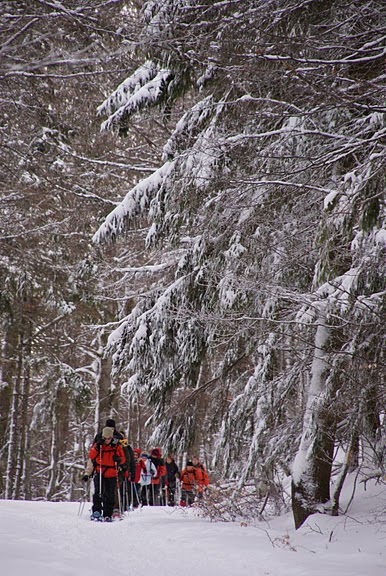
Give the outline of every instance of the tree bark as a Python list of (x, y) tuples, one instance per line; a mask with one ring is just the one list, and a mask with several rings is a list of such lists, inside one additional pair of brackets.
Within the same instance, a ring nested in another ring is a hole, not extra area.
[(96, 366), (95, 393), (94, 430), (96, 434), (102, 425), (103, 426), (106, 419), (112, 416), (115, 403), (116, 391), (111, 384), (111, 374), (112, 362), (110, 356), (105, 356), (104, 353), (106, 341), (106, 337), (102, 331), (99, 335), (99, 348), (96, 355), (95, 362)]
[(315, 348), (311, 374), (311, 381), (303, 423), (303, 433), (298, 453), (295, 459), (292, 478), (292, 507), (295, 525), (297, 530), (309, 516), (318, 510), (318, 504), (327, 502), (330, 498), (330, 480), (334, 443), (334, 428), (332, 415), (330, 411), (330, 395), (325, 387), (329, 369), (327, 348), (332, 333), (326, 324), (323, 312), (318, 320), (315, 338)]
[(14, 377), (13, 391), (9, 422), (9, 430), (8, 449), (6, 475), (5, 498), (9, 499), (14, 496), (14, 484), (16, 459), (17, 439), (16, 434), (18, 426), (18, 417), (20, 394), (20, 387), (23, 362), (23, 357), (22, 334), (19, 334), (17, 371)]
[(17, 431), (17, 452), (15, 476), (14, 487), (14, 499), (18, 499), (25, 498), (28, 491), (27, 485), (29, 478), (28, 470), (29, 466), (29, 457), (27, 448), (28, 426), (28, 413), (30, 390), (30, 368), (32, 323), (27, 317), (24, 328), (24, 336), (22, 344), (23, 350), (22, 359), (23, 357), (23, 364), (21, 370), (21, 378), (19, 408), (19, 425)]

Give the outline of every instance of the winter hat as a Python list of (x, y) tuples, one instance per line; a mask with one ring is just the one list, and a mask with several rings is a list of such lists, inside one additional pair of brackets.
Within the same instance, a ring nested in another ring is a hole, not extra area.
[(161, 452), (159, 448), (154, 448), (151, 453), (151, 455), (157, 458), (161, 458)]
[(116, 423), (114, 419), (107, 419), (106, 422), (106, 427), (110, 427), (114, 429), (116, 428)]
[(149, 458), (149, 457), (148, 453), (145, 452), (141, 454), (141, 457)]
[(187, 461), (186, 467), (190, 467), (188, 466), (194, 467), (194, 466), (191, 460)]
[(139, 448), (135, 448), (134, 447), (133, 452), (139, 455), (141, 454), (141, 450)]
[(102, 433), (102, 437), (105, 438), (112, 438), (114, 434), (114, 429), (111, 427), (107, 427), (107, 426), (103, 428)]

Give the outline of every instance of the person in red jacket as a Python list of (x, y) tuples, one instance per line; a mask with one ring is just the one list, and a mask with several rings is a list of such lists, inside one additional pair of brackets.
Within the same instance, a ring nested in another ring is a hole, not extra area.
[(118, 484), (117, 479), (118, 471), (118, 467), (125, 463), (125, 456), (122, 446), (118, 443), (113, 443), (114, 429), (110, 427), (105, 427), (102, 431), (102, 436), (98, 441), (94, 443), (89, 453), (89, 457), (95, 464), (94, 489), (92, 514), (92, 518), (97, 519), (103, 517), (105, 521), (111, 521), (111, 517), (113, 512), (115, 499), (115, 494)]
[(200, 461), (197, 455), (192, 458), (192, 463), (195, 468), (196, 476), (197, 494), (198, 498), (202, 498), (207, 486), (209, 485), (209, 476), (207, 471)]
[(133, 449), (134, 454), (134, 458), (136, 465), (136, 469), (134, 478), (131, 483), (130, 488), (130, 498), (131, 506), (135, 508), (139, 506), (140, 502), (140, 498), (141, 486), (140, 481), (141, 475), (141, 471), (147, 469), (142, 459), (140, 459), (141, 451), (138, 447)]
[(165, 479), (166, 471), (164, 460), (162, 457), (160, 448), (154, 448), (151, 452), (151, 456), (150, 458), (155, 467), (156, 467), (157, 473), (151, 480), (150, 500), (150, 506), (160, 506), (160, 494), (164, 495), (164, 491), (163, 491)]
[(184, 507), (189, 506), (194, 502), (197, 491), (197, 486), (196, 469), (193, 464), (192, 461), (188, 461), (185, 468), (182, 471), (180, 476), (181, 488), (181, 496), (180, 505)]

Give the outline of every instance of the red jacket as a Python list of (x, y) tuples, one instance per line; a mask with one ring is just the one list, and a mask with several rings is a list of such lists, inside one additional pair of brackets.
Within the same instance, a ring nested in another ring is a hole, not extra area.
[(151, 460), (156, 468), (157, 469), (157, 473), (155, 477), (153, 477), (151, 482), (154, 486), (160, 484), (161, 478), (165, 476), (166, 474), (166, 466), (165, 466), (163, 458), (161, 456), (161, 452), (159, 448), (156, 448), (152, 450), (151, 455)]
[(143, 460), (138, 460), (136, 463), (136, 471), (134, 483), (138, 483), (140, 482), (141, 470), (144, 470), (146, 467), (145, 462), (144, 464)]
[(103, 443), (100, 447), (100, 450), (97, 449), (97, 443), (95, 443), (89, 453), (89, 458), (96, 462), (95, 474), (100, 474), (100, 469), (102, 466), (102, 475), (107, 478), (116, 477), (116, 463), (113, 458), (115, 456), (121, 459), (118, 464), (119, 466), (125, 462), (125, 457), (123, 449), (120, 444), (108, 445)]
[(182, 489), (183, 489), (190, 492), (197, 488), (196, 468), (192, 467), (192, 468), (189, 472), (186, 467), (181, 473), (180, 477), (181, 485)]
[(150, 482), (155, 485), (160, 484), (160, 479), (166, 475), (166, 468), (163, 464), (159, 465), (156, 465), (153, 460), (153, 462), (156, 466), (157, 471), (157, 475), (151, 479), (153, 480)]
[(196, 479), (198, 492), (203, 492), (205, 487), (209, 485), (209, 477), (208, 473), (202, 464), (198, 464), (195, 468)]

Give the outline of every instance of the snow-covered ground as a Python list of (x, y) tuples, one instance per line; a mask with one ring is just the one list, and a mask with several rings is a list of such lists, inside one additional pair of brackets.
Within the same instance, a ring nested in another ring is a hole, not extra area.
[[(193, 510), (166, 508), (145, 508), (130, 513), (124, 520), (109, 524), (89, 522), (89, 503), (79, 517), (79, 503), (59, 503), (0, 500), (0, 575), (8, 576), (159, 576), (386, 576), (386, 484), (373, 484), (365, 490), (363, 484), (357, 487), (355, 499), (347, 515), (335, 518), (320, 514), (310, 517), (304, 526), (295, 532), (291, 514), (253, 526), (245, 526), (239, 523), (214, 523), (197, 516)], [(349, 484), (345, 497), (347, 501), (351, 493)]]

